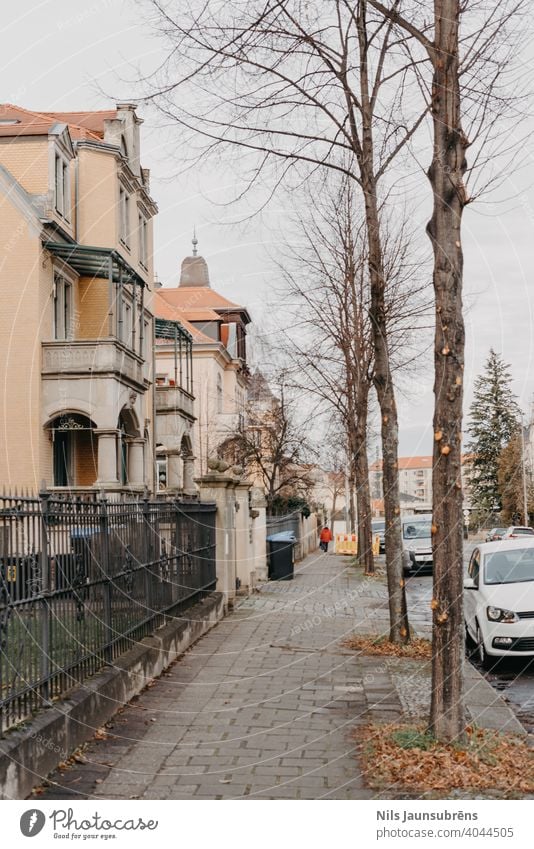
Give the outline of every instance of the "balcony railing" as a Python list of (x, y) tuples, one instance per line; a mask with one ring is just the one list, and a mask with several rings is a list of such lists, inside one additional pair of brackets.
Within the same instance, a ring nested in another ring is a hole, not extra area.
[(245, 426), (244, 413), (221, 413), (216, 416), (216, 430), (219, 435), (226, 436), (237, 433), (242, 432)]
[(42, 375), (61, 377), (66, 374), (71, 375), (91, 376), (111, 374), (120, 378), (124, 377), (137, 384), (143, 389), (143, 372), (144, 360), (116, 339), (103, 339), (101, 340), (78, 340), (42, 342)]
[(167, 385), (156, 385), (156, 411), (159, 413), (172, 413), (177, 412), (182, 413), (189, 417), (193, 418), (194, 414), (193, 403), (193, 396), (182, 388), (177, 386)]

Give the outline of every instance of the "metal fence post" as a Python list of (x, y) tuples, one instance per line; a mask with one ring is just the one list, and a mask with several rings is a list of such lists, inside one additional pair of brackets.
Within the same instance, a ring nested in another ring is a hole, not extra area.
[(49, 596), (51, 589), (50, 563), (48, 537), (48, 519), (50, 494), (44, 487), (39, 491), (40, 507), (40, 531), (39, 562), (41, 605), (41, 668), (42, 684), (41, 693), (45, 707), (49, 707), (53, 704), (50, 699), (50, 619)]
[(112, 588), (109, 538), (109, 517), (107, 507), (108, 501), (104, 492), (99, 500), (99, 518), (101, 541), (101, 553), (102, 561), (101, 568), (105, 578), (103, 585), (103, 591), (105, 638), (104, 658), (107, 663), (111, 663), (113, 659), (113, 647), (112, 643), (113, 639), (112, 620)]
[(152, 550), (152, 527), (150, 519), (150, 503), (147, 495), (145, 495), (142, 500), (143, 526), (143, 545), (145, 594), (147, 611), (150, 613), (151, 619), (154, 616), (152, 591), (153, 571), (150, 565), (153, 559)]

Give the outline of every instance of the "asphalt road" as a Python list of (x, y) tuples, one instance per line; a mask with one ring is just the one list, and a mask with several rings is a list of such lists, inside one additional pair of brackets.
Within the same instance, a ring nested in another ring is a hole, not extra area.
[[(508, 702), (521, 722), (530, 732), (534, 734), (534, 657), (523, 659), (519, 658), (499, 660), (490, 672), (484, 671), (475, 660), (471, 661), (495, 689), (499, 691)], [(430, 603), (432, 595), (432, 576), (427, 574), (410, 577), (407, 583), (407, 591), (409, 608), (417, 604), (417, 609), (428, 611), (428, 619), (430, 623)], [(466, 567), (475, 544), (469, 543), (465, 545), (464, 562)]]

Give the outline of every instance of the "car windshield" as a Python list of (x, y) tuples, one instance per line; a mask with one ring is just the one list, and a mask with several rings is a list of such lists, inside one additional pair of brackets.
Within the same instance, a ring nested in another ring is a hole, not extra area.
[(373, 521), (372, 524), (372, 529), (375, 531), (381, 531), (385, 530), (385, 521)]
[(429, 521), (415, 521), (403, 524), (403, 539), (416, 539), (431, 538), (431, 522)]
[(516, 535), (534, 535), (534, 530), (529, 528), (523, 527), (515, 527), (512, 529), (512, 533)]
[(526, 548), (503, 551), (487, 554), (484, 561), (485, 569), (485, 584), (504, 584), (534, 581), (534, 548)]

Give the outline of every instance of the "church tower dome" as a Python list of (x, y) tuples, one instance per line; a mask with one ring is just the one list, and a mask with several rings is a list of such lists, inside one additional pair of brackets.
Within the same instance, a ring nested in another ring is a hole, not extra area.
[(195, 230), (192, 238), (193, 250), (192, 255), (185, 257), (182, 262), (179, 287), (210, 287), (209, 274), (207, 263), (203, 257), (198, 255), (197, 250), (198, 241)]

